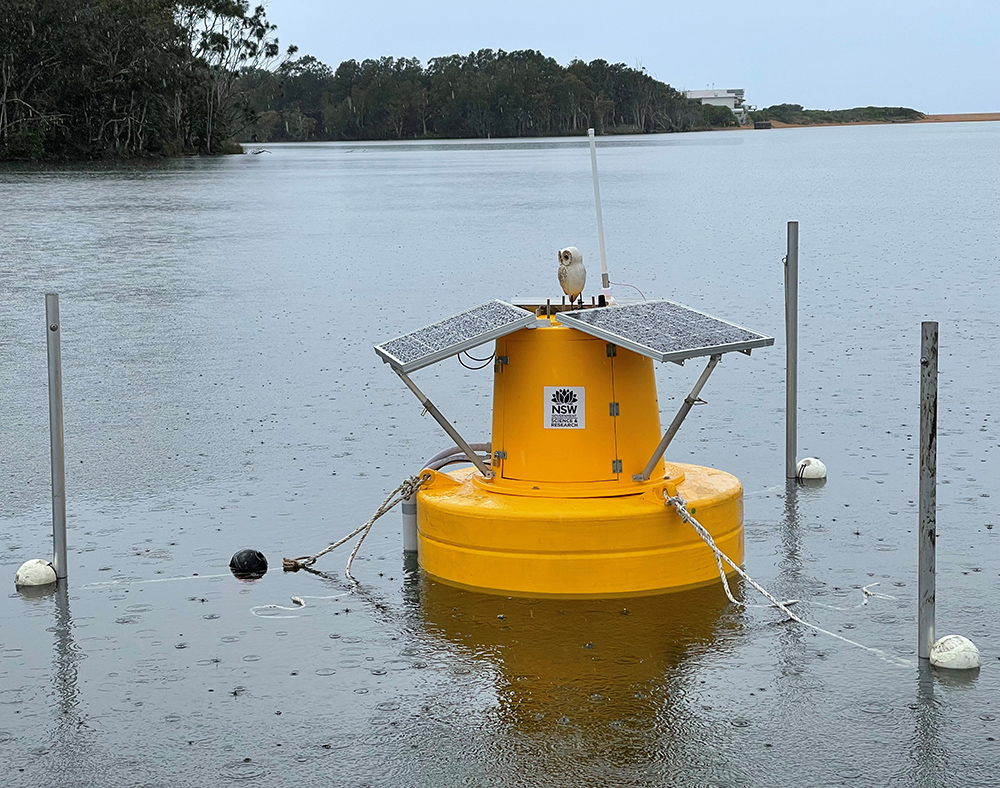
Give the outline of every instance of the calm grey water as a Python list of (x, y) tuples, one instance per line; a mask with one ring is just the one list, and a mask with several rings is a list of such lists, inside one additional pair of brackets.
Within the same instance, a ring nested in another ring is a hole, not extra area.
[[(557, 293), (555, 251), (578, 245), (600, 281), (589, 158), (584, 141), (273, 146), (268, 154), (142, 166), (0, 169), (0, 582), (10, 583), (0, 602), (0, 773), (4, 786), (212, 786), (229, 784), (371, 786), (739, 786), (1000, 784), (1000, 637), (998, 633), (1000, 426), (997, 293), (1000, 288), (1000, 124), (930, 124), (702, 134), (601, 140), (600, 164), (611, 277), (778, 337), (776, 347), (725, 359), (671, 449), (670, 458), (729, 469), (746, 486), (747, 571), (822, 626), (912, 664), (908, 668), (784, 621), (776, 610), (732, 607), (717, 588), (653, 599), (571, 602), (508, 599), (451, 590), (403, 569), (398, 514), (380, 520), (354, 566), (363, 588), (352, 591), (342, 576), (346, 547), (319, 561), (328, 578), (280, 572), (280, 558), (315, 552), (368, 518), (391, 488), (449, 441), (372, 351), (373, 344), (494, 297)], [(918, 669), (916, 661), (916, 470), (919, 326), (926, 318), (941, 321), (938, 634), (964, 633), (980, 645), (985, 667), (963, 678)], [(65, 593), (32, 598), (13, 592), (13, 572), (23, 560), (50, 555), (44, 299), (49, 289), (61, 293), (71, 580)], [(831, 476), (823, 488), (785, 487), (782, 256), (790, 219), (801, 221), (800, 451), (824, 459)], [(452, 360), (417, 374), (415, 379), (471, 439), (489, 439), (490, 374), (469, 372)], [(265, 551), (273, 568), (262, 581), (241, 583), (226, 571), (230, 554), (246, 545)], [(701, 370), (695, 363), (658, 369), (665, 421)], [(862, 585), (884, 594), (862, 605)]]

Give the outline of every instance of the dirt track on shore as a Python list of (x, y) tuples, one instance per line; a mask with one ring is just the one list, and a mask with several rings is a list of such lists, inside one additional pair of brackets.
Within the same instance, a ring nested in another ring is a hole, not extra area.
[(990, 121), (996, 121), (1000, 120), (1000, 112), (995, 112), (991, 113), (948, 114), (928, 115), (922, 120), (915, 122), (967, 122)]
[[(992, 113), (940, 114), (930, 114), (921, 119), (913, 121), (870, 121), (838, 122), (807, 124), (790, 124), (772, 120), (772, 128), (802, 128), (832, 126), (870, 125), (882, 125), (892, 123), (932, 123), (1000, 121), (1000, 112)], [(754, 128), (750, 126), (745, 128)]]

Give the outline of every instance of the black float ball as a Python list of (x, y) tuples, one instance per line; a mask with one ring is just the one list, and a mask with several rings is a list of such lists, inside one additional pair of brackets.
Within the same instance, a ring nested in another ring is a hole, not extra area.
[(252, 549), (243, 549), (236, 552), (232, 557), (229, 566), (234, 575), (238, 577), (249, 577), (254, 578), (261, 577), (266, 573), (268, 566), (266, 557), (259, 551)]

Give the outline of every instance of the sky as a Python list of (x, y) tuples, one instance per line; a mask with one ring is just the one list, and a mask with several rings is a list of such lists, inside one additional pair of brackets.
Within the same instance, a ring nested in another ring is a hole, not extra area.
[(907, 106), (929, 113), (1000, 112), (1000, 0), (840, 0), (781, 2), (766, 0), (708, 0), (680, 3), (663, 0), (623, 0), (599, 3), (562, 0), (515, 0), (487, 3), (444, 0), (333, 3), (320, 0), (271, 0), (265, 4), (282, 46), (297, 44), (300, 55), (310, 54), (334, 68), (343, 60), (383, 57), (415, 57), (425, 64), (430, 58), (485, 49), (535, 49), (565, 65), (573, 59), (601, 59), (645, 68), (650, 75), (679, 89), (744, 88), (748, 104), (763, 107), (780, 103), (795, 103), (811, 109), (839, 109), (860, 106)]

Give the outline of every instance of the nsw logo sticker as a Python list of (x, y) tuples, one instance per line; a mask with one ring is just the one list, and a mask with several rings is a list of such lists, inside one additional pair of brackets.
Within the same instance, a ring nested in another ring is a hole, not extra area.
[(544, 418), (544, 429), (585, 429), (585, 387), (571, 387), (545, 386), (543, 390), (544, 402), (543, 406)]

